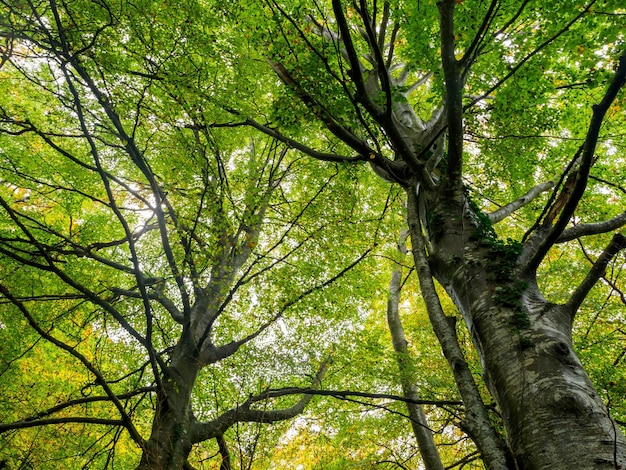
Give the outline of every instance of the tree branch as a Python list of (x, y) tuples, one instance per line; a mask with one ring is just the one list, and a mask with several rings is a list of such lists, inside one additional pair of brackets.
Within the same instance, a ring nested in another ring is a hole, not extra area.
[[(467, 110), (490, 95), (512, 77), (514, 76), (516, 72), (532, 58), (566, 32), (577, 22), (586, 15), (597, 0), (593, 0), (563, 28), (554, 35), (539, 45), (536, 49), (531, 52), (513, 67), (510, 70), (505, 76), (498, 81), (485, 92), (464, 106), (464, 110)], [(497, 33), (499, 34), (503, 32), (521, 13), (529, 1), (523, 1), (517, 12), (511, 20)]]
[(0, 434), (13, 430), (52, 425), (74, 423), (95, 424), (111, 426), (120, 426), (127, 428), (127, 424), (125, 420), (117, 420), (100, 418), (82, 417), (63, 417), (57, 418), (40, 419), (32, 421), (20, 421), (4, 424), (0, 423)]
[(392, 92), (389, 74), (381, 50), (378, 45), (375, 31), (367, 9), (367, 5), (365, 0), (359, 0), (360, 6), (360, 14), (366, 33), (368, 43), (374, 58), (376, 72), (380, 81), (382, 90), (385, 95), (385, 100), (386, 104), (384, 109), (385, 119), (389, 119), (391, 117), (392, 107)]
[(276, 61), (268, 60), (271, 67), (286, 86), (292, 89), (303, 104), (321, 120), (330, 132), (360, 155), (365, 156), (376, 153), (364, 142), (360, 139), (352, 132), (337, 121), (319, 101), (314, 98), (303, 89), (301, 85), (281, 63)]
[(128, 431), (131, 437), (138, 445), (143, 446), (144, 441), (132, 422), (124, 407), (116, 395), (112, 390), (97, 367), (91, 363), (88, 359), (74, 348), (62, 342), (40, 327), (23, 303), (13, 296), (9, 290), (2, 284), (0, 284), (0, 293), (13, 303), (26, 319), (31, 327), (42, 337), (57, 347), (73, 356), (81, 362), (85, 368), (91, 372), (96, 378), (96, 382), (99, 384), (116, 407), (122, 418), (120, 422)]
[(530, 272), (535, 271), (550, 249), (559, 238), (565, 229), (586, 189), (590, 169), (593, 162), (594, 153), (601, 128), (606, 114), (617, 95), (626, 82), (626, 52), (619, 58), (619, 66), (603, 98), (599, 104), (593, 106), (593, 112), (585, 141), (582, 149), (580, 165), (577, 171), (575, 183), (557, 221), (542, 241), (538, 245), (523, 269)]
[(492, 0), (488, 10), (477, 32), (472, 41), (472, 44), (468, 47), (460, 61), (461, 66), (465, 69), (465, 74), (468, 73), (472, 63), (480, 52), (481, 48), (481, 44), (487, 34), (489, 27), (496, 15), (499, 4), (499, 0)]
[(222, 459), (219, 470), (231, 470), (231, 458), (229, 449), (228, 444), (225, 439), (223, 434), (216, 435), (216, 440), (218, 444), (219, 450), (220, 456), (221, 454)]
[[(142, 296), (142, 301), (146, 318), (146, 348), (150, 357), (155, 379), (159, 384), (160, 380), (159, 366), (162, 371), (166, 370), (165, 364), (152, 348), (152, 338), (153, 318), (150, 303), (141, 274), (139, 258), (132, 236), (132, 232), (127, 221), (117, 206), (112, 188), (102, 165), (100, 154), (94, 139), (89, 131), (84, 106), (74, 82), (74, 75), (70, 72), (69, 63), (82, 80), (89, 91), (94, 94), (111, 123), (118, 133), (118, 137), (129, 157), (150, 183), (151, 190), (155, 198), (155, 211), (159, 224), (161, 239), (166, 258), (179, 287), (185, 311), (188, 311), (188, 300), (185, 287), (173, 257), (167, 234), (165, 219), (161, 205), (163, 195), (155, 179), (154, 175), (131, 137), (126, 133), (120, 117), (113, 108), (107, 95), (101, 91), (87, 71), (80, 62), (78, 57), (70, 52), (70, 46), (65, 37), (65, 32), (55, 0), (51, 0), (50, 5), (59, 34), (61, 50), (55, 49), (54, 53), (62, 62), (60, 67), (71, 95), (78, 121), (100, 177), (104, 186), (113, 211), (124, 231), (128, 240), (128, 245), (136, 275), (137, 284)], [(62, 274), (58, 269), (54, 272), (63, 279)], [(56, 47), (56, 41), (51, 38), (51, 45)]]
[(357, 101), (361, 102), (374, 118), (381, 114), (380, 108), (372, 103), (366, 88), (359, 58), (353, 43), (348, 23), (344, 13), (344, 8), (340, 0), (332, 0), (333, 11), (340, 31), (341, 39), (344, 44), (350, 68), (349, 74), (355, 84), (358, 96)]
[(445, 97), (448, 131), (447, 183), (453, 188), (460, 187), (461, 183), (463, 159), (463, 106), (462, 102), (463, 86), (460, 74), (460, 67), (455, 55), (454, 20), (454, 11), (457, 0), (441, 0), (437, 5), (439, 9), (440, 21), (441, 53), (445, 84)]
[[(173, 302), (160, 291), (162, 290), (158, 287), (152, 291), (147, 293), (148, 298), (155, 300), (168, 312), (174, 321), (182, 325), (184, 322), (184, 318), (183, 314)], [(110, 288), (113, 295), (121, 297), (122, 296), (137, 299), (142, 299), (141, 293), (135, 290), (122, 289), (118, 288)]]
[[(13, 429), (19, 429), (27, 427), (43, 426), (57, 423), (50, 421), (56, 419), (72, 419), (73, 421), (81, 418), (45, 418), (71, 407), (90, 403), (111, 401), (110, 396), (97, 396), (95, 397), (83, 397), (71, 400), (65, 402), (40, 412), (33, 416), (11, 423), (0, 424), (0, 433)], [(117, 400), (124, 400), (142, 394), (155, 392), (157, 390), (153, 387), (143, 387), (127, 393), (117, 395)], [(113, 426), (118, 422), (124, 425), (122, 420), (113, 420), (101, 419), (102, 421), (111, 421)], [(99, 419), (101, 418), (89, 418), (92, 419)]]
[(596, 283), (605, 273), (606, 267), (611, 260), (622, 250), (626, 248), (626, 237), (619, 233), (614, 236), (609, 244), (593, 265), (585, 278), (572, 294), (569, 300), (566, 304), (570, 311), (572, 320), (580, 306), (587, 296), (590, 291)]
[(335, 275), (330, 278), (307, 289), (294, 298), (286, 302), (272, 318), (263, 324), (255, 331), (242, 339), (233, 341), (227, 344), (217, 347), (211, 345), (203, 351), (202, 360), (206, 363), (211, 363), (216, 362), (232, 355), (243, 345), (257, 337), (284, 315), (287, 310), (315, 291), (320, 290), (330, 285), (350, 271), (366, 258), (373, 248), (369, 248), (355, 260)]
[[(370, 75), (367, 76), (368, 84), (351, 36), (350, 27), (345, 16), (341, 0), (332, 0), (333, 10), (340, 30), (341, 40), (345, 46), (345, 49), (351, 69), (349, 74), (356, 87), (356, 101), (360, 103), (375, 121), (383, 128), (389, 139), (392, 148), (399, 155), (416, 171), (420, 166), (418, 161), (407, 142), (400, 133), (391, 116), (392, 104), (390, 108), (391, 92), (385, 94), (387, 106), (381, 108), (372, 98), (372, 93), (378, 90), (378, 82), (375, 90), (367, 90), (370, 83)], [(381, 54), (377, 54), (375, 50), (377, 46), (375, 36), (372, 44), (367, 44), (374, 57), (384, 61)], [(384, 62), (374, 65), (378, 74), (389, 74)], [(373, 155), (376, 159), (375, 163), (384, 166), (386, 158), (378, 153)], [(365, 24), (369, 16), (365, 15), (362, 19)]]
[[(320, 152), (297, 141), (286, 136), (280, 132), (272, 128), (262, 124), (253, 119), (249, 118), (245, 120), (245, 124), (250, 126), (271, 137), (282, 142), (291, 148), (298, 150), (307, 155), (318, 160), (330, 162), (348, 162), (352, 163), (366, 160), (367, 156), (359, 154), (360, 155), (351, 157), (338, 155), (334, 153), (330, 153)], [(231, 113), (239, 115), (238, 111), (230, 110)]]
[(439, 407), (452, 406), (459, 406), (463, 405), (463, 401), (453, 400), (436, 400), (416, 399), (392, 394), (378, 393), (372, 393), (356, 391), (342, 390), (323, 390), (311, 388), (307, 388), (287, 387), (287, 388), (268, 390), (258, 397), (266, 396), (264, 399), (274, 398), (296, 394), (302, 394), (322, 396), (328, 396), (341, 399), (349, 397), (355, 397), (375, 399), (384, 399), (419, 405), (430, 405)]
[[(272, 410), (259, 410), (250, 408), (253, 404), (281, 396), (290, 395), (295, 393), (273, 394), (271, 390), (267, 390), (256, 396), (250, 396), (246, 402), (225, 412), (217, 418), (209, 422), (201, 423), (196, 423), (191, 432), (190, 440), (193, 442), (200, 442), (223, 435), (225, 431), (237, 422), (252, 422), (269, 424), (275, 422), (289, 419), (294, 417), (301, 413), (308, 404), (312, 398), (312, 393), (304, 393), (302, 398), (295, 404), (288, 408)], [(321, 381), (325, 375), (331, 362), (330, 357), (322, 362), (312, 382), (310, 389), (303, 389), (314, 391), (320, 387)], [(299, 394), (302, 392), (295, 392)]]
[(556, 241), (556, 243), (562, 243), (585, 236), (593, 235), (610, 232), (626, 225), (626, 211), (613, 218), (602, 222), (584, 224), (580, 224), (565, 230), (563, 232), (560, 237)]
[(499, 222), (520, 208), (526, 205), (536, 198), (539, 194), (552, 188), (554, 184), (551, 180), (540, 184), (534, 187), (520, 198), (488, 214), (488, 216), (492, 224)]
[[(400, 380), (404, 396), (415, 401), (419, 401), (419, 391), (416, 381), (415, 374), (411, 372), (409, 351), (399, 310), (402, 281), (402, 268), (401, 261), (407, 253), (406, 240), (408, 236), (408, 229), (400, 234), (398, 241), (398, 250), (401, 257), (392, 272), (389, 288), (387, 307), (387, 319), (388, 327), (392, 337), (392, 342), (400, 375)], [(429, 427), (427, 418), (422, 407), (414, 403), (407, 403), (408, 412), (411, 419), (411, 424), (426, 470), (443, 470), (443, 466), (433, 438), (433, 432)]]
[[(50, 4), (59, 33), (62, 50), (54, 52), (63, 60), (61, 68), (68, 86), (73, 97), (77, 115), (84, 135), (88, 142), (98, 170), (104, 183), (113, 208), (129, 239), (129, 246), (133, 263), (137, 272), (139, 272), (139, 262), (127, 223), (116, 207), (108, 182), (106, 175), (101, 165), (96, 146), (88, 130), (83, 110), (83, 105), (70, 72), (65, 62), (69, 63), (84, 83), (87, 89), (94, 95), (113, 127), (124, 150), (149, 183), (152, 194), (155, 198), (154, 209), (158, 222), (162, 245), (168, 265), (177, 284), (185, 314), (189, 314), (190, 308), (189, 294), (173, 253), (168, 236), (166, 218), (162, 207), (165, 196), (142, 152), (137, 148), (134, 138), (127, 132), (119, 114), (115, 110), (107, 94), (102, 91), (82, 64), (77, 55), (70, 52), (69, 45), (65, 38), (65, 32), (56, 5), (56, 1), (51, 1)], [(151, 340), (152, 320), (150, 307), (142, 281), (138, 276), (138, 287), (142, 293), (147, 323), (146, 337)], [(159, 375), (155, 367), (155, 376)]]

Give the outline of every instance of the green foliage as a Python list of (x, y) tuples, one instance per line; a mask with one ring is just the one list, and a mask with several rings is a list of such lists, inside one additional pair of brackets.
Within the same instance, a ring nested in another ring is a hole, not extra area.
[[(214, 316), (206, 342), (219, 346), (260, 333), (231, 356), (200, 369), (191, 402), (197, 420), (211, 420), (269, 388), (309, 386), (316, 368), (332, 352), (335, 362), (323, 382), (324, 388), (400, 394), (400, 382), (384, 320), (389, 268), (405, 213), (400, 191), (375, 178), (364, 164), (317, 161), (295, 150), (292, 139), (307, 148), (333, 155), (363, 158), (339, 138), (338, 126), (384, 156), (395, 155), (388, 130), (359, 103), (345, 44), (340, 41), (331, 1), (151, 1), (119, 2), (78, 0), (64, 3), (4, 2), (0, 23), (0, 252), (0, 283), (18, 302), (0, 298), (0, 424), (46, 415), (44, 410), (78, 401), (50, 415), (118, 420), (121, 412), (106, 399), (102, 381), (79, 360), (78, 354), (99, 371), (141, 436), (149, 438), (155, 407), (155, 395), (142, 389), (155, 386), (160, 375), (156, 357), (169, 366), (172, 352), (192, 331), (180, 314), (205, 288), (210, 290), (207, 312)], [(466, 145), (463, 180), (475, 191), (467, 199), (474, 227), (470, 237), (484, 252), (496, 303), (512, 312), (510, 324), (525, 349), (533, 344), (523, 333), (531, 324), (519, 301), (528, 284), (515, 278), (521, 236), (543, 209), (541, 201), (528, 205), (495, 229), (474, 198), (504, 205), (538, 182), (557, 179), (584, 139), (592, 104), (600, 100), (623, 45), (623, 5), (616, 0), (596, 2), (579, 20), (564, 28), (585, 7), (572, 0), (554, 3), (501, 1), (484, 35), (480, 29), (491, 2), (456, 1), (455, 48), (459, 61), (468, 47), (478, 46), (468, 65), (464, 93)], [(300, 420), (272, 425), (242, 422), (225, 433), (237, 466), (253, 468), (353, 468), (392, 465), (416, 468), (420, 465), (402, 404), (377, 399), (352, 402), (316, 397)], [(411, 106), (424, 121), (445, 101), (437, 1), (371, 3), (374, 20), (390, 15), (381, 53), (389, 60), (392, 102)], [(132, 468), (138, 464), (138, 448), (122, 426), (72, 422), (0, 433), (0, 459), (17, 468)], [(593, 291), (575, 321), (574, 337), (587, 369), (616, 416), (626, 421), (624, 394), (622, 258), (609, 268), (606, 284)], [(576, 213), (576, 223), (607, 220), (623, 212), (624, 97), (620, 96), (608, 113), (588, 189)], [(457, 399), (457, 393), (410, 273), (402, 291), (412, 367), (424, 399)], [(542, 292), (553, 301), (565, 302), (608, 240), (601, 238), (553, 248), (539, 272)], [(475, 450), (457, 424), (461, 409), (429, 408), (428, 412), (448, 467)], [(371, 47), (360, 26), (362, 12), (346, 3), (345, 13), (374, 106), (383, 107), (387, 99), (371, 59)], [(197, 444), (191, 463), (218, 468), (217, 445), (212, 441)], [(444, 212), (427, 213), (427, 229), (432, 242), (441, 241), (446, 229)], [(477, 378), (480, 366), (466, 329), (460, 328), (460, 339)], [(20, 304), (45, 333), (69, 347), (63, 351), (34, 331)], [(268, 409), (293, 406), (299, 395), (262, 403)], [(293, 82), (279, 79), (268, 61), (284, 67)], [(367, 252), (368, 256), (351, 270), (346, 267)], [(444, 301), (445, 312), (455, 312), (453, 303)]]

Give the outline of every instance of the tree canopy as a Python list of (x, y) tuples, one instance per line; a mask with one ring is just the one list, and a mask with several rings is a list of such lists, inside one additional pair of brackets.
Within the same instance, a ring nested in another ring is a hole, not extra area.
[(559, 2), (492, 0), (390, 1), (208, 0), (111, 2), (111, 1), (0, 1), (0, 468), (305, 469), (392, 468), (626, 468), (625, 337), (624, 239), (626, 184), (625, 147), (626, 11), (620, 1)]

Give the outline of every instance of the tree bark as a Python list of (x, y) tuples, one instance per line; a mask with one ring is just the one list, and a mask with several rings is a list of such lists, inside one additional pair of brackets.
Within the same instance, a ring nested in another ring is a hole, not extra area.
[[(407, 194), (407, 220), (412, 243), (412, 252), (420, 285), (421, 295), (424, 300), (431, 324), (448, 362), (458, 389), (466, 409), (465, 415), (461, 425), (476, 445), (487, 468), (495, 470), (503, 470), (511, 468), (508, 451), (493, 426), (477, 386), (458, 342), (454, 326), (443, 310), (435, 285), (430, 261), (427, 257), (426, 248), (420, 217), (420, 196), (409, 190)], [(446, 226), (436, 228), (445, 231)]]
[(140, 463), (136, 470), (176, 470), (187, 468), (187, 459), (193, 444), (190, 433), (194, 420), (191, 408), (191, 394), (201, 365), (185, 347), (182, 341), (173, 354), (171, 365), (167, 370), (167, 376), (163, 378), (163, 385), (157, 396), (157, 404), (150, 438), (146, 441)]
[(442, 224), (431, 234), (432, 252), (429, 259), (434, 275), (447, 291), (463, 315), (483, 363), (485, 378), (502, 414), (510, 447), (515, 457), (517, 467), (523, 469), (583, 469), (626, 468), (626, 441), (589, 379), (573, 349), (571, 333), (573, 313), (568, 306), (551, 304), (544, 299), (538, 288), (534, 274), (522, 274), (516, 269), (521, 252), (481, 233), (480, 216), (464, 196), (454, 202), (453, 198), (431, 199), (432, 209)]
[[(402, 279), (402, 267), (399, 265), (393, 270), (389, 288), (389, 296), (387, 310), (387, 319), (400, 374), (400, 378), (404, 396), (415, 401), (419, 400), (419, 393), (409, 363), (410, 359), (404, 330), (399, 313), (400, 294)], [(443, 470), (443, 465), (435, 444), (432, 431), (428, 425), (428, 421), (421, 405), (413, 403), (407, 403), (407, 407), (411, 421), (411, 425), (418, 444), (419, 449), (426, 470)], [(403, 257), (407, 252), (405, 244), (407, 233), (400, 235), (398, 246), (399, 250)]]

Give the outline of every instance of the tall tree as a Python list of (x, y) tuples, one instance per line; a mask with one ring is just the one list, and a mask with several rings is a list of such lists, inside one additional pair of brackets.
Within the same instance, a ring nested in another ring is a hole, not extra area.
[[(333, 342), (333, 315), (341, 306), (327, 302), (321, 293), (350, 275), (376, 243), (378, 219), (385, 212), (385, 202), (364, 207), (361, 199), (344, 191), (359, 180), (344, 172), (303, 158), (275, 139), (246, 129), (221, 129), (209, 109), (201, 107), (189, 93), (184, 42), (186, 23), (195, 13), (190, 7), (173, 16), (150, 2), (132, 6), (92, 2), (52, 3), (2, 2), (1, 34), (4, 40), (0, 113), (0, 237), (2, 314), (0, 328), (7, 350), (2, 356), (3, 422), (0, 429), (9, 466), (46, 465), (41, 453), (27, 454), (38, 439), (28, 429), (69, 425), (69, 433), (85, 424), (93, 431), (77, 431), (84, 441), (64, 450), (60, 439), (49, 460), (72, 459), (71, 467), (133, 465), (133, 452), (121, 452), (133, 445), (142, 452), (136, 468), (155, 469), (192, 468), (188, 460), (194, 446), (213, 439), (224, 469), (232, 468), (227, 431), (240, 423), (272, 423), (297, 416), (311, 400), (311, 394), (284, 397), (269, 390), (284, 385), (317, 389), (327, 369)], [(315, 341), (300, 340), (303, 325), (287, 318), (295, 312), (317, 318), (319, 332)], [(24, 368), (38, 359), (49, 375), (65, 378), (59, 384), (15, 369), (21, 358)], [(371, 237), (339, 245), (329, 240), (350, 237), (350, 225), (368, 217), (361, 225)], [(21, 387), (33, 380), (33, 395), (23, 399)], [(235, 355), (241, 359), (219, 368)]]
[[(428, 314), (466, 406), (464, 428), (476, 443), (487, 468), (625, 468), (626, 442), (575, 353), (571, 334), (581, 305), (626, 242), (619, 230), (626, 222), (623, 210), (623, 171), (614, 155), (623, 144), (618, 129), (625, 121), (619, 110), (626, 76), (626, 61), (622, 33), (624, 11), (616, 2), (592, 2), (582, 6), (574, 2), (481, 2), (446, 0), (434, 2), (282, 2), (269, 0), (263, 3), (271, 19), (257, 41), (265, 47), (269, 64), (285, 86), (285, 96), (276, 102), (277, 112), (272, 123), (248, 116), (247, 123), (317, 159), (330, 159), (321, 149), (305, 145), (296, 132), (280, 125), (296, 118), (319, 122), (331, 140), (345, 145), (332, 159), (347, 162), (368, 161), (377, 174), (405, 190), (413, 256)], [(584, 277), (572, 280), (569, 298), (560, 304), (546, 300), (539, 277), (556, 246), (575, 240), (596, 250)], [(499, 409), (506, 432), (506, 446), (494, 428), (456, 340), (455, 333), (442, 308), (436, 283), (441, 285), (461, 312), (482, 362), (485, 381)], [(499, 237), (491, 224), (505, 218), (553, 185), (547, 181), (557, 181), (545, 207), (526, 212), (524, 218), (507, 229), (508, 241)], [(603, 219), (594, 219), (587, 201), (598, 191), (612, 196)], [(529, 184), (535, 187), (520, 200), (513, 196)], [(503, 207), (487, 216), (488, 201)], [(599, 250), (590, 237), (604, 240), (605, 248)], [(621, 176), (617, 181), (606, 170)]]
[[(228, 424), (287, 418), (301, 411), (313, 393), (338, 393), (316, 389), (326, 367), (324, 346), (339, 342), (330, 326), (347, 320), (345, 307), (365, 302), (362, 295), (383, 293), (384, 288), (361, 283), (363, 276), (379, 276), (375, 269), (353, 271), (385, 230), (397, 234), (394, 215), (379, 220), (395, 193), (403, 193), (413, 262), (425, 308), (463, 405), (457, 424), (473, 441), (486, 469), (626, 468), (625, 439), (609, 408), (618, 393), (612, 379), (593, 374), (600, 395), (575, 351), (603, 356), (602, 342), (593, 333), (603, 318), (608, 328), (624, 319), (613, 305), (625, 302), (618, 258), (626, 243), (619, 231), (625, 223), (623, 86), (626, 78), (623, 29), (624, 9), (617, 1), (559, 2), (444, 0), (439, 2), (252, 0), (244, 2), (100, 2), (2, 2), (2, 150), (2, 295), (7, 308), (0, 326), (9, 344), (3, 383), (10, 384), (33, 351), (64, 367), (67, 354), (83, 367), (66, 373), (65, 402), (41, 395), (21, 406), (16, 392), (5, 406), (13, 415), (0, 428), (15, 443), (36, 441), (10, 431), (48, 424), (99, 425), (104, 440), (110, 429), (123, 430), (142, 451), (142, 468), (182, 468), (194, 444), (214, 438), (197, 461), (212, 451), (222, 454), (222, 468), (230, 468)], [(459, 311), (482, 366), (482, 376), (472, 373), (448, 296)], [(283, 398), (302, 389), (268, 389), (267, 383), (306, 386), (304, 398)], [(303, 355), (270, 348), (279, 338), (306, 351)], [(247, 351), (253, 365), (229, 371), (228, 363)], [(316, 320), (287, 321), (295, 306)], [(392, 186), (390, 192), (363, 171), (366, 165)], [(113, 466), (111, 453), (86, 456)], [(609, 359), (605, 370), (620, 364), (623, 352)], [(121, 453), (120, 435), (116, 430), (110, 444)], [(14, 334), (27, 323), (32, 329), (21, 339)], [(621, 338), (618, 325), (603, 334)], [(340, 468), (348, 466), (349, 456), (334, 461)], [(344, 362), (355, 349), (343, 344)], [(202, 392), (205, 385), (216, 395), (212, 401)], [(96, 448), (86, 437), (78, 448)], [(81, 405), (88, 410), (79, 416), (70, 413)], [(239, 396), (234, 389), (240, 383), (249, 385)], [(282, 399), (269, 412), (265, 402)], [(496, 404), (485, 403), (485, 387)], [(368, 430), (351, 428), (358, 439)]]

